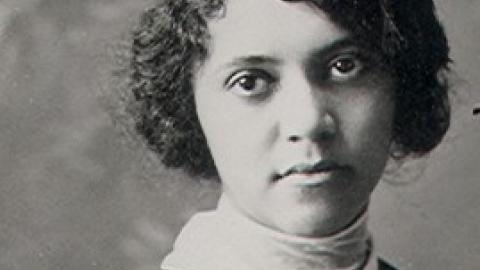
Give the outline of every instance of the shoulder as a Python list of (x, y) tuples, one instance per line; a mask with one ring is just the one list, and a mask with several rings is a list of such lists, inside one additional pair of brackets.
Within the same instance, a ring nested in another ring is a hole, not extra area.
[(380, 259), (378, 260), (379, 264), (378, 263), (379, 267), (378, 270), (399, 270), (395, 268), (383, 260), (381, 259)]

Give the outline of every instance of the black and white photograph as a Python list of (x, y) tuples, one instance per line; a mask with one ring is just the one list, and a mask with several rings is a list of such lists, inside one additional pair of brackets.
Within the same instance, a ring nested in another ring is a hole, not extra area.
[(0, 259), (0, 270), (406, 270), (463, 270), (480, 268), (480, 0), (121, 0), (0, 0)]

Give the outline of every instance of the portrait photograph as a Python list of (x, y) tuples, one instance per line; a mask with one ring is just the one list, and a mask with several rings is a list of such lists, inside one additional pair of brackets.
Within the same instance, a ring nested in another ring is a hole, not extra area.
[(225, 0), (0, 0), (0, 241), (0, 270), (353, 270), (455, 270), (480, 269), (480, 15), (479, 0)]

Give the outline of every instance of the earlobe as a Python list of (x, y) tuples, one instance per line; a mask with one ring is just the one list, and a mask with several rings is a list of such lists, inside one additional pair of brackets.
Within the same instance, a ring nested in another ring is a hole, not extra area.
[(399, 160), (405, 158), (408, 154), (402, 145), (400, 145), (392, 139), (391, 144), (390, 142), (389, 153), (390, 157), (394, 159), (395, 160)]

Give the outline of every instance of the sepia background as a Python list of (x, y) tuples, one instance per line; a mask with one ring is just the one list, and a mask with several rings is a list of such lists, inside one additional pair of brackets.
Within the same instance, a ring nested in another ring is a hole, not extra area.
[[(115, 54), (137, 20), (138, 14), (155, 0), (0, 0), (0, 270), (118, 269), (141, 270), (159, 269), (159, 263), (183, 224), (195, 211), (212, 207), (218, 192), (215, 185), (192, 180), (174, 171), (163, 170), (151, 155), (119, 131), (119, 120), (110, 116), (116, 114), (116, 87), (109, 77), (116, 67)], [(406, 164), (400, 173), (390, 172), (374, 194), (371, 209), (371, 226), (380, 254), (402, 270), (428, 269), (480, 269), (480, 116), (474, 117), (471, 110), (480, 100), (480, 0), (438, 0), (438, 13), (444, 24), (451, 43), (453, 64), (452, 77), (454, 108), (452, 129), (444, 143), (427, 159)]]

